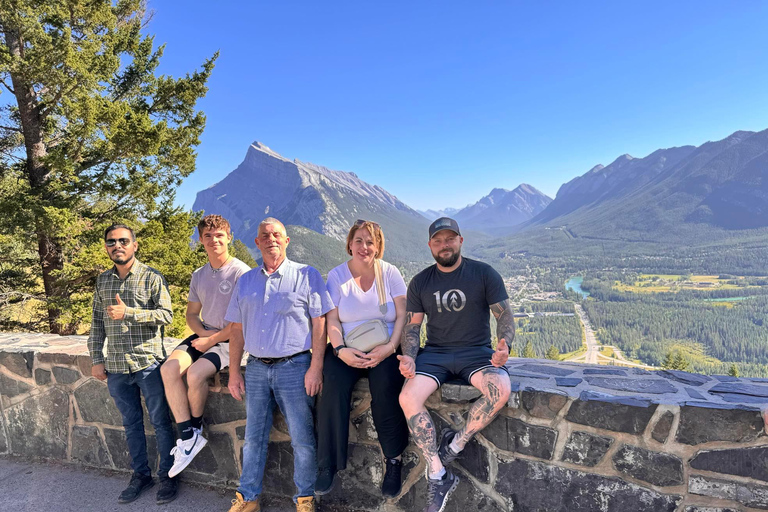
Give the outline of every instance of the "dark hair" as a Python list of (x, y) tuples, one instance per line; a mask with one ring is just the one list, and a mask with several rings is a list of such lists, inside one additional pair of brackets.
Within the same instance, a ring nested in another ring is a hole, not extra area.
[(385, 241), (382, 229), (377, 223), (369, 221), (358, 221), (351, 227), (346, 239), (346, 248), (347, 252), (351, 257), (352, 253), (350, 246), (358, 229), (364, 229), (372, 236), (376, 250), (375, 258), (380, 259), (382, 258), (384, 253)]
[(125, 229), (129, 231), (131, 235), (131, 239), (135, 242), (136, 240), (134, 232), (132, 228), (124, 224), (118, 223), (110, 225), (105, 231), (104, 234), (104, 239), (106, 242), (109, 233), (117, 229)]
[(203, 230), (207, 229), (214, 230), (223, 229), (228, 235), (231, 234), (231, 230), (230, 223), (226, 219), (219, 215), (212, 214), (206, 216), (201, 219), (197, 226), (199, 236), (202, 238)]

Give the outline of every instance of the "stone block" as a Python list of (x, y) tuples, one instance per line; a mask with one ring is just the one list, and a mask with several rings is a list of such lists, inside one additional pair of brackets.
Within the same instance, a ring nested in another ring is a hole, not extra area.
[(627, 475), (660, 487), (678, 485), (683, 484), (683, 463), (681, 459), (673, 455), (655, 452), (632, 445), (624, 445), (614, 454), (613, 461), (614, 467), (619, 471)]
[(597, 387), (616, 391), (633, 392), (640, 394), (654, 394), (677, 393), (677, 387), (663, 379), (656, 379), (644, 377), (614, 377), (584, 376), (585, 380), (591, 385)]
[(686, 386), (684, 386), (684, 390), (685, 390), (689, 397), (695, 400), (707, 400), (707, 398), (701, 393), (694, 388)]
[(552, 458), (557, 437), (557, 430), (545, 427), (530, 425), (518, 419), (504, 416), (499, 416), (480, 433), (487, 439), (499, 448), (507, 451), (520, 453), (548, 460)]
[(218, 392), (220, 393), (209, 393), (204, 414), (204, 422), (210, 425), (221, 424), (246, 419), (246, 414), (245, 401), (239, 401), (234, 398), (228, 393)]
[(768, 481), (768, 447), (762, 446), (758, 447), (715, 450), (707, 450), (699, 452), (689, 463), (692, 468), (720, 473), (747, 477), (759, 480)]
[(559, 387), (575, 387), (579, 385), (584, 380), (580, 378), (560, 377), (556, 377), (556, 382)]
[(665, 411), (654, 426), (651, 434), (653, 439), (660, 443), (664, 443), (668, 437), (674, 420), (674, 414), (669, 411)]
[(591, 467), (597, 465), (613, 443), (613, 439), (608, 437), (601, 436), (579, 431), (574, 431), (565, 444), (562, 461)]
[(739, 502), (747, 506), (763, 510), (768, 510), (768, 487), (759, 485), (716, 479), (707, 477), (700, 475), (692, 475), (689, 479), (689, 493), (716, 498), (725, 499)]
[(30, 351), (25, 352), (0, 352), (0, 366), (3, 366), (13, 373), (25, 378), (31, 378), (34, 359), (34, 353)]
[(746, 382), (739, 381), (737, 382), (721, 382), (709, 389), (709, 393), (719, 396), (728, 401), (739, 402), (743, 401), (751, 403), (768, 403), (768, 386), (760, 384), (749, 384)]
[(351, 421), (356, 433), (358, 441), (378, 442), (378, 437), (377, 432), (374, 425), (371, 410), (367, 409), (364, 413), (352, 419)]
[(35, 377), (35, 381), (38, 386), (43, 386), (51, 383), (52, 379), (51, 376), (51, 372), (47, 370), (38, 368), (39, 369), (35, 369), (34, 375)]
[(193, 460), (184, 473), (185, 477), (190, 476), (186, 473), (200, 473), (199, 478), (192, 478), (204, 482), (234, 482), (240, 477), (235, 457), (234, 445), (229, 435), (223, 432), (206, 431), (203, 436), (209, 441)]
[(14, 397), (29, 392), (33, 387), (20, 380), (15, 379), (0, 373), (0, 395), (8, 397)]
[(270, 442), (268, 446), (268, 452), (263, 481), (264, 492), (286, 496), (292, 496), (295, 492), (295, 486), (293, 480), (293, 453), (289, 442)]
[(53, 366), (52, 371), (57, 383), (66, 385), (74, 383), (78, 381), (81, 377), (81, 373), (72, 369), (60, 366)]
[(565, 405), (568, 399), (567, 395), (559, 392), (541, 391), (528, 387), (523, 390), (521, 394), (521, 403), (524, 409), (532, 416), (545, 419), (553, 419)]
[(569, 370), (560, 366), (553, 362), (552, 365), (527, 363), (515, 367), (515, 369), (520, 371), (529, 372), (533, 374), (539, 374), (545, 376), (553, 376), (564, 377), (575, 373), (575, 370)]
[(748, 411), (736, 409), (726, 409), (703, 407), (696, 407), (688, 405), (680, 408), (680, 419), (676, 437), (677, 441), (684, 444), (693, 445), (715, 441), (746, 442), (752, 441), (763, 435), (764, 422), (759, 411)]
[[(451, 468), (459, 478), (459, 483), (456, 489), (446, 503), (444, 512), (466, 512), (470, 511), (487, 512), (506, 512), (507, 508), (501, 506), (475, 486), (468, 476), (458, 468)], [(423, 510), (426, 506), (427, 488), (427, 482), (425, 478), (420, 478), (402, 497), (397, 503), (399, 509), (407, 511)]]
[(5, 423), (5, 419), (2, 413), (0, 411), (0, 454), (4, 454), (9, 452), (9, 448), (8, 441), (6, 436)]
[(740, 512), (739, 510), (732, 508), (709, 507), (701, 506), (689, 506), (685, 508), (685, 512)]
[(67, 455), (67, 450), (69, 430), (69, 397), (63, 390), (56, 388), (50, 388), (46, 393), (31, 397), (5, 410), (7, 432), (9, 437), (10, 453), (27, 457), (57, 459), (64, 460)]
[(498, 475), (495, 485), (495, 490), (505, 497), (510, 505), (509, 509), (514, 511), (549, 512), (674, 512), (682, 500), (682, 496), (662, 494), (616, 478), (602, 476), (546, 464), (540, 462), (517, 459), (509, 461), (500, 460), (498, 466)]
[(381, 495), (380, 488), (384, 472), (383, 457), (378, 447), (355, 443), (350, 443), (346, 470), (338, 471), (333, 489), (328, 495), (323, 496), (323, 507), (329, 506), (354, 510), (376, 510), (385, 500)]
[(88, 377), (92, 376), (91, 367), (92, 369), (92, 358), (88, 355), (77, 355), (76, 358), (76, 364), (79, 370), (84, 377)]
[(467, 444), (456, 461), (470, 474), (480, 481), (485, 483), (489, 483), (490, 469), (490, 465), (489, 452), (487, 448), (477, 441), (474, 437)]
[(625, 376), (627, 375), (626, 370), (614, 369), (586, 369), (582, 372), (584, 376), (585, 375), (612, 375)]
[[(119, 429), (103, 428), (104, 438), (115, 468), (127, 470), (131, 470), (131, 457), (128, 449), (124, 430)], [(156, 439), (155, 435), (146, 435), (147, 453), (150, 469), (154, 472), (156, 471), (159, 463), (159, 458)]]
[(449, 403), (461, 403), (471, 401), (478, 398), (483, 395), (479, 390), (472, 386), (469, 386), (462, 384), (447, 383), (441, 387), (442, 400)]
[(613, 431), (634, 434), (639, 434), (644, 431), (657, 407), (655, 404), (647, 407), (641, 407), (604, 402), (576, 400), (571, 406), (566, 416), (567, 420), (575, 423)]
[(701, 386), (712, 381), (712, 378), (708, 376), (677, 370), (662, 370), (657, 372), (659, 376), (678, 382), (691, 386)]
[(236, 433), (237, 439), (241, 441), (245, 439), (245, 425), (240, 426), (236, 427)]
[(90, 426), (80, 426), (76, 425), (72, 427), (71, 438), (71, 460), (92, 466), (105, 467), (111, 467), (108, 453), (104, 442), (101, 437), (97, 428)]
[(579, 394), (579, 399), (583, 401), (595, 401), (637, 407), (649, 407), (653, 402), (648, 398), (633, 396), (617, 395), (586, 389)]
[(72, 366), (76, 364), (76, 355), (71, 354), (67, 354), (59, 352), (37, 352), (37, 358), (40, 363), (45, 363), (65, 365)]
[(115, 426), (122, 426), (122, 417), (113, 400), (109, 393), (106, 383), (93, 379), (89, 379), (74, 390), (74, 397), (82, 417), (84, 421), (89, 422), (102, 423)]

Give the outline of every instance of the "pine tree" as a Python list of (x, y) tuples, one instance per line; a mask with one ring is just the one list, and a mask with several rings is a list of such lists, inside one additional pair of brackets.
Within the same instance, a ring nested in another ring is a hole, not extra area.
[(728, 372), (728, 376), (729, 375), (733, 377), (739, 377), (739, 371), (738, 367), (734, 362), (730, 367)]
[(673, 354), (670, 350), (666, 355), (664, 360), (661, 365), (663, 369), (675, 369), (675, 359)]
[(689, 371), (689, 363), (682, 354), (679, 350), (675, 355), (673, 365), (673, 369), (685, 371)]
[(195, 152), (206, 121), (203, 113), (195, 110), (196, 101), (205, 95), (216, 55), (203, 63), (202, 69), (179, 79), (155, 74), (165, 47), (154, 48), (153, 37), (142, 35), (143, 1), (135, 0), (84, 2), (51, 0), (22, 0), (0, 4), (0, 84), (12, 97), (0, 110), (0, 188), (15, 187), (14, 194), (0, 194), (0, 234), (13, 236), (38, 254), (36, 281), (42, 283), (42, 293), (32, 288), (21, 293), (37, 293), (44, 301), (49, 331), (63, 334), (76, 330), (81, 313), (71, 299), (92, 288), (95, 266), (89, 261), (84, 269), (72, 265), (79, 255), (93, 252), (104, 228), (115, 220), (137, 225), (158, 215), (159, 199), (172, 197), (174, 188), (195, 169)]
[(560, 352), (556, 346), (552, 345), (551, 345), (547, 351), (545, 355), (546, 358), (552, 360), (560, 360)]
[(529, 340), (524, 347), (522, 357), (527, 358), (537, 358), (537, 355), (532, 344)]

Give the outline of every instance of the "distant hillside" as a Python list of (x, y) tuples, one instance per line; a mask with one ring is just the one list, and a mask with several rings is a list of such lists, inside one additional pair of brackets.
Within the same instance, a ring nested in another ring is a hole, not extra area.
[(768, 129), (757, 133), (740, 131), (720, 141), (706, 143), (698, 147), (690, 146), (658, 150), (641, 159), (623, 155), (608, 166), (599, 166), (561, 186), (554, 201), (541, 213), (524, 224), (522, 228), (563, 226), (572, 236), (633, 241), (674, 241), (686, 237), (726, 230), (743, 230), (768, 226)]
[(453, 217), (461, 209), (453, 208), (447, 208), (440, 210), (435, 210), (431, 209), (422, 211), (423, 210), (417, 210), (419, 213), (431, 222), (441, 217), (447, 216), (448, 217)]
[(462, 209), (454, 215), (461, 227), (493, 234), (510, 233), (512, 228), (532, 218), (542, 212), (553, 200), (528, 184), (522, 184), (512, 191), (501, 188), (495, 188), (487, 195), (474, 204)]
[[(346, 258), (343, 243), (350, 227), (357, 219), (373, 220), (381, 225), (387, 241), (385, 258), (404, 266), (420, 266), (431, 259), (426, 243), (429, 221), (382, 188), (360, 180), (354, 173), (331, 170), (315, 164), (288, 160), (259, 142), (249, 147), (244, 161), (220, 182), (198, 193), (192, 208), (222, 215), (230, 220), (236, 236), (253, 249), (259, 221), (268, 216), (274, 216), (287, 225), (301, 226), (339, 242), (341, 259)], [(306, 231), (293, 235), (294, 241), (289, 248), (299, 254), (326, 255), (329, 262), (334, 258), (327, 252), (331, 244), (323, 238), (313, 236)]]

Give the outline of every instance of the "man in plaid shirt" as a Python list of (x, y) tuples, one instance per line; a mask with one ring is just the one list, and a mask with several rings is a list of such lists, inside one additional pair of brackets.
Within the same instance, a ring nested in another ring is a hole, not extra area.
[[(92, 321), (88, 347), (92, 360), (92, 376), (100, 380), (106, 380), (110, 393), (122, 415), (126, 438), (134, 472), (129, 485), (118, 498), (118, 503), (129, 503), (137, 499), (143, 490), (154, 485), (148, 461), (141, 398), (144, 397), (150, 420), (155, 430), (160, 458), (158, 473), (161, 484), (156, 497), (158, 505), (174, 500), (178, 493), (177, 480), (167, 477), (174, 460), (170, 453), (176, 442), (159, 366), (165, 358), (163, 343), (164, 326), (172, 322), (171, 298), (164, 278), (158, 271), (138, 261), (134, 256), (138, 246), (133, 230), (123, 224), (114, 224), (105, 230), (105, 248), (111, 260), (115, 263), (114, 267), (98, 276), (94, 295)], [(106, 340), (106, 358), (103, 349)]]

